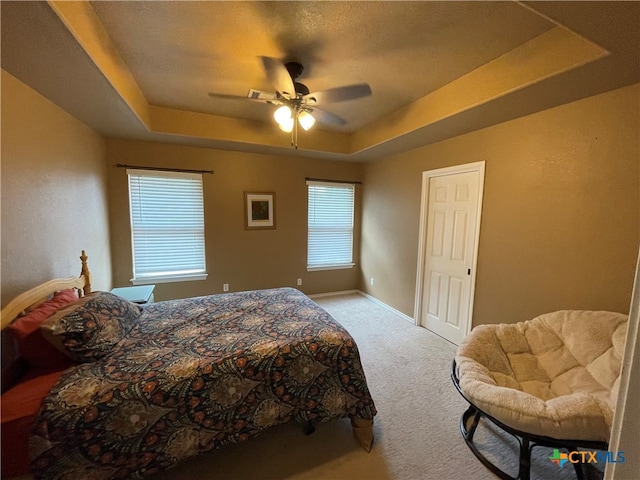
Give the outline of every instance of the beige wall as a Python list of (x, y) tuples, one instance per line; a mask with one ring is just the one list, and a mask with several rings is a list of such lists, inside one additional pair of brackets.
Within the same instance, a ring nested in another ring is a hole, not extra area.
[[(4, 71), (2, 83), (2, 302), (42, 281), (57, 276), (67, 276), (77, 271), (76, 259), (81, 248), (88, 251), (96, 289), (130, 284), (131, 256), (125, 170), (112, 167), (116, 162), (216, 170), (216, 174), (204, 176), (208, 281), (157, 285), (157, 299), (175, 298), (221, 292), (223, 283), (229, 283), (232, 291), (295, 284), (296, 278), (303, 278), (302, 290), (309, 294), (359, 288), (408, 315), (413, 316), (422, 171), (481, 160), (487, 161), (474, 316), (474, 324), (522, 320), (545, 311), (563, 308), (586, 308), (628, 311), (640, 226), (640, 156), (639, 85), (623, 88), (365, 165), (213, 150), (169, 144), (104, 139)], [(306, 199), (305, 176), (365, 181), (358, 189), (356, 219), (363, 207), (361, 243), (358, 221), (355, 258), (363, 261), (353, 269), (322, 272), (306, 272)], [(243, 191), (276, 191), (276, 230), (246, 231), (243, 224)], [(377, 281), (372, 288), (367, 281), (372, 275)]]
[(93, 274), (93, 284), (96, 289), (111, 289), (111, 282), (109, 236), (106, 187), (107, 182), (103, 138), (3, 70), (1, 80), (2, 121), (1, 127), (1, 297), (3, 305), (20, 292), (55, 277), (67, 277), (80, 274), (80, 251), (86, 249)]
[[(640, 230), (640, 120), (639, 109), (640, 85), (635, 85), (579, 101), (408, 152), (366, 165), (364, 183), (360, 288), (409, 316), (413, 316), (417, 266), (421, 184), (421, 172), (431, 169), (485, 160), (486, 171), (473, 324), (513, 322), (558, 309), (603, 309), (628, 312)], [(376, 280), (375, 286), (369, 286), (368, 279), (373, 276)]]
[[(221, 293), (223, 283), (228, 283), (231, 291), (287, 286), (296, 286), (296, 278), (303, 278), (301, 290), (308, 294), (322, 292), (355, 289), (358, 285), (358, 266), (352, 269), (314, 272), (306, 272), (307, 201), (305, 177), (316, 177), (339, 180), (360, 181), (362, 166), (358, 164), (222, 151), (177, 145), (115, 139), (107, 139), (111, 233), (114, 286), (129, 286), (132, 275), (130, 230), (126, 169), (113, 167), (116, 163), (164, 167), (215, 170), (215, 175), (204, 174), (205, 236), (208, 278), (204, 281), (177, 282), (157, 285), (155, 291), (157, 300)], [(276, 230), (244, 230), (244, 191), (276, 192)], [(360, 202), (358, 193), (356, 200), (356, 231), (359, 232)], [(359, 234), (356, 234), (354, 258), (358, 258)]]

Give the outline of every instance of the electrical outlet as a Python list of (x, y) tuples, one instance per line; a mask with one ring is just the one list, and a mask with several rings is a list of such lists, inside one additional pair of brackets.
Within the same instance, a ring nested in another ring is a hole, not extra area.
[(297, 286), (301, 286), (302, 284), (302, 280), (303, 279), (299, 278), (297, 280)]
[(228, 292), (229, 290), (229, 284), (225, 284), (227, 283), (223, 284), (223, 292)]
[(371, 277), (370, 280), (370, 285), (373, 286), (374, 286), (375, 283), (374, 278), (375, 277)]

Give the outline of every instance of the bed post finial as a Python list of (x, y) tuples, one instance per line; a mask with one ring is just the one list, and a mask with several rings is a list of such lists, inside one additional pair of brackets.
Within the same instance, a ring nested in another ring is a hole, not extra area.
[(88, 258), (84, 250), (82, 250), (80, 258), (82, 263), (81, 274), (79, 275), (84, 276), (85, 280), (85, 285), (83, 289), (83, 296), (91, 293), (91, 275), (87, 263)]

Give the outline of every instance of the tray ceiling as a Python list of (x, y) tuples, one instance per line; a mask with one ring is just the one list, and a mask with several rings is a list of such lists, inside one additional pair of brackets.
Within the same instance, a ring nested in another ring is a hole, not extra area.
[[(638, 65), (640, 6), (637, 2), (222, 2), (107, 1), (87, 2), (2, 2), (2, 67), (105, 136), (140, 138), (237, 150), (281, 153), (354, 161), (367, 160), (447, 138), (556, 105), (640, 81)], [(272, 118), (274, 106), (242, 100), (210, 97), (211, 92), (245, 97), (250, 89), (272, 91), (258, 57), (267, 56), (301, 63), (305, 68), (300, 80), (313, 91), (361, 82), (370, 83), (372, 96), (325, 106), (348, 121), (340, 128), (320, 126), (299, 135), (299, 151), (292, 151), (287, 135), (279, 131)]]

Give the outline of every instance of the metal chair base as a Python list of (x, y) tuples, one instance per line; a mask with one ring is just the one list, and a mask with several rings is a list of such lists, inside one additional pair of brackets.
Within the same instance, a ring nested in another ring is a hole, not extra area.
[[(460, 387), (456, 367), (455, 358), (451, 368), (451, 378), (456, 388), (461, 395), (469, 404), (468, 409), (463, 413), (460, 423), (460, 429), (465, 442), (474, 455), (480, 460), (482, 464), (502, 480), (530, 480), (531, 471), (531, 453), (534, 447), (538, 446), (554, 448), (568, 452), (581, 448), (593, 450), (608, 450), (607, 442), (574, 440), (561, 440), (550, 437), (536, 435), (521, 431), (508, 426), (479, 409), (465, 396)], [(473, 442), (473, 438), (481, 418), (487, 419), (503, 431), (511, 435), (519, 442), (519, 460), (518, 477), (513, 477), (505, 472), (484, 456)], [(584, 463), (573, 463), (578, 480), (587, 480), (586, 474), (583, 469)]]

